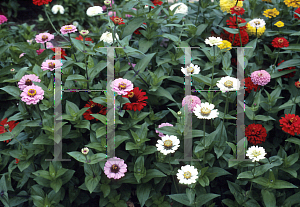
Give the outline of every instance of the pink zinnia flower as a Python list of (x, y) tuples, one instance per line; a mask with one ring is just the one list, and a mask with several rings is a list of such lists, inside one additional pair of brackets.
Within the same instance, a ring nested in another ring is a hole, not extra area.
[(124, 162), (124, 160), (116, 157), (114, 157), (109, 159), (108, 159), (106, 163), (105, 164), (104, 168), (104, 172), (107, 176), (108, 178), (119, 179), (122, 177), (124, 177), (126, 172), (127, 172), (127, 166)]
[(61, 28), (60, 30), (63, 35), (69, 33), (73, 33), (78, 30), (76, 28), (74, 25), (66, 25), (62, 27)]
[(257, 71), (253, 71), (255, 72), (251, 73), (251, 79), (253, 83), (258, 85), (263, 86), (269, 83), (271, 78), (270, 74), (267, 71), (263, 70), (259, 70)]
[(61, 60), (46, 60), (46, 62), (43, 62), (41, 68), (42, 69), (45, 71), (45, 70), (49, 70), (52, 71), (57, 69), (61, 69), (60, 68), (63, 64), (59, 61)]
[(21, 53), (19, 57), (19, 58), (23, 57), (26, 53)]
[(200, 98), (196, 97), (198, 96), (191, 95), (187, 95), (182, 101), (182, 106), (184, 107), (187, 103), (188, 107), (188, 110), (192, 112), (193, 112), (195, 106), (196, 108), (196, 105), (201, 105), (201, 101)]
[(32, 74), (28, 75), (24, 75), (18, 83), (18, 86), (22, 92), (27, 86), (34, 86), (33, 81), (36, 82), (41, 82), (41, 81), (38, 76), (34, 75), (35, 74)]
[(131, 66), (132, 65), (133, 67), (134, 68), (136, 64), (133, 64), (134, 63), (130, 64), (129, 62), (127, 63)]
[(40, 50), (36, 50), (37, 54), (39, 55), (46, 49), (38, 49)]
[[(166, 126), (172, 126), (173, 128), (173, 125), (169, 123), (161, 123), (163, 124), (158, 125), (158, 129), (159, 128)], [(165, 136), (161, 131), (160, 133), (157, 129), (156, 132), (157, 133), (159, 133), (159, 135), (157, 136), (161, 137)]]
[(21, 95), (21, 100), (25, 102), (27, 105), (36, 104), (41, 100), (43, 100), (44, 96), (44, 92), (41, 87), (33, 85), (25, 87)]
[(127, 95), (127, 93), (131, 91), (132, 89), (133, 91), (133, 83), (129, 80), (121, 78), (117, 78), (119, 79), (116, 79), (112, 82), (110, 86), (111, 86), (112, 90), (113, 91), (118, 93), (118, 95)]
[(0, 24), (4, 24), (2, 23), (7, 22), (7, 18), (3, 15), (0, 15)]
[(108, 16), (116, 16), (116, 12), (109, 11), (108, 14)]
[(49, 33), (41, 33), (35, 36), (37, 37), (35, 39), (37, 43), (45, 43), (53, 39), (54, 39), (54, 35), (53, 35)]
[(52, 48), (54, 47), (52, 43), (51, 42), (47, 42), (46, 45), (46, 47), (47, 49)]

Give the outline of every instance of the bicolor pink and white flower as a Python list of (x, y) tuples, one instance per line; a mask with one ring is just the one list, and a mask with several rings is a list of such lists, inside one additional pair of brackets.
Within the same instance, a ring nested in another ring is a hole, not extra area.
[(22, 92), (27, 86), (31, 86), (33, 85), (34, 87), (34, 83), (32, 82), (41, 82), (41, 81), (38, 76), (34, 75), (35, 74), (32, 74), (28, 75), (24, 75), (18, 83), (18, 86)]
[(44, 91), (41, 87), (33, 85), (25, 87), (21, 95), (21, 100), (25, 102), (27, 105), (36, 104), (41, 100), (43, 100), (44, 96)]
[(62, 27), (61, 28), (60, 30), (63, 35), (65, 34), (72, 33), (76, 32), (77, 30), (77, 28), (73, 25), (66, 25)]
[(41, 69), (45, 70), (43, 71), (47, 70), (54, 71), (52, 70), (61, 69), (59, 68), (63, 65), (60, 60), (46, 60), (46, 61), (42, 63)]
[(53, 39), (54, 39), (54, 35), (53, 35), (49, 33), (41, 33), (37, 35), (36, 36), (35, 41), (38, 43), (45, 43)]
[(127, 95), (127, 93), (131, 91), (132, 89), (133, 91), (133, 83), (129, 80), (121, 78), (120, 78), (113, 80), (110, 86), (113, 89), (111, 90), (118, 93), (118, 95)]
[(126, 172), (127, 172), (127, 166), (124, 161), (125, 160), (115, 157), (108, 159), (106, 163), (105, 164), (104, 168), (104, 172), (107, 176), (108, 178), (119, 179), (122, 177), (124, 177)]

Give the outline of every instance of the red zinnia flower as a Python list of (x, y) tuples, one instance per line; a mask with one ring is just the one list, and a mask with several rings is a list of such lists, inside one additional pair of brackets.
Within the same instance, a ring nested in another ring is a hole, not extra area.
[[(296, 13), (300, 15), (300, 7), (296, 9), (295, 12)], [(295, 14), (294, 13), (294, 18), (299, 19), (300, 19), (300, 17)]]
[[(236, 23), (236, 16), (232, 17), (229, 17), (229, 20), (226, 20), (228, 26), (231, 28), (237, 29), (238, 27)], [(238, 24), (244, 23), (246, 22), (245, 19), (243, 19), (239, 17), (237, 17), (238, 19)], [(245, 30), (247, 29), (247, 25), (243, 26), (238, 28), (242, 29), (240, 30)]]
[(293, 136), (294, 136), (296, 132), (296, 134), (300, 134), (300, 117), (298, 115), (292, 114), (285, 114), (285, 117), (281, 117), (280, 121), (279, 119), (280, 125), (281, 128), (282, 126), (282, 130), (288, 133)]
[(15, 158), (16, 160), (16, 164), (18, 164), (20, 160), (20, 159)]
[[(163, 3), (162, 1), (158, 0), (151, 0), (151, 1), (155, 6), (160, 5), (164, 4)], [(151, 6), (152, 9), (155, 7)]]
[[(133, 32), (138, 35), (142, 33), (139, 32), (140, 29), (146, 30), (144, 28), (140, 27)], [(148, 24), (144, 23), (142, 24), (146, 25)]]
[[(79, 40), (83, 41), (83, 37), (80, 35), (74, 39)], [(84, 39), (86, 40), (84, 41), (91, 41), (93, 44), (93, 40), (89, 37), (88, 37)], [(86, 44), (87, 46), (89, 45), (87, 44)]]
[(288, 40), (283, 37), (278, 37), (274, 38), (272, 42), (272, 46), (276, 48), (288, 47), (289, 45), (289, 44)]
[[(7, 122), (8, 119), (6, 118), (0, 122), (0, 134), (2, 134), (9, 131), (11, 132), (14, 128), (19, 122), (15, 123), (15, 121), (13, 121)], [(8, 143), (12, 140), (10, 139), (8, 140), (2, 141)]]
[(300, 82), (298, 80), (296, 83), (295, 81), (295, 86), (298, 88), (300, 88)]
[[(59, 50), (57, 54), (56, 52), (55, 55), (51, 58), (55, 59), (55, 56), (56, 54), (61, 56), (62, 59), (66, 60), (65, 56), (67, 56), (67, 55), (64, 49), (61, 48), (61, 49), (60, 53)], [(49, 48), (54, 52), (55, 52), (55, 48)]]
[(89, 107), (89, 108), (83, 115), (86, 120), (90, 120), (94, 119), (99, 120), (95, 118), (94, 117), (90, 115), (93, 114), (99, 114), (106, 115), (107, 109), (107, 108), (100, 104), (96, 103), (94, 103), (94, 102), (90, 100), (84, 107)]
[[(284, 75), (281, 77), (287, 78), (294, 77), (294, 76), (296, 72), (295, 70), (294, 72)], [(287, 67), (289, 68), (279, 69), (277, 70), (279, 71), (288, 70), (297, 69), (294, 67)], [(278, 62), (278, 66), (283, 62), (286, 60), (282, 60), (279, 64)]]
[(33, 0), (33, 4), (40, 6), (45, 4), (49, 4), (47, 3), (52, 2), (52, 0)]
[[(232, 45), (233, 46), (241, 46), (240, 43), (240, 38), (239, 33), (235, 34), (229, 34), (229, 36), (228, 41), (232, 42), (233, 41), (233, 37), (234, 37), (234, 41)], [(240, 30), (242, 43), (243, 46), (247, 44), (249, 41), (249, 37), (248, 33), (244, 30)]]
[(125, 95), (121, 96), (129, 99), (131, 103), (125, 103), (123, 107), (123, 110), (132, 110), (137, 111), (135, 110), (141, 111), (147, 104), (145, 100), (146, 99), (148, 99), (148, 97), (143, 95), (146, 95), (146, 92), (142, 92), (142, 88), (140, 91), (138, 87), (135, 87), (134, 89), (129, 92), (128, 93), (128, 94), (124, 96)]
[(117, 16), (113, 16), (115, 17), (110, 17), (110, 18), (114, 23), (115, 24), (120, 24), (118, 25), (122, 24), (126, 24), (123, 22), (123, 19)]
[(245, 135), (250, 143), (255, 145), (260, 144), (263, 142), (265, 142), (267, 136), (267, 132), (265, 128), (260, 124), (253, 124), (255, 123), (248, 125), (245, 130)]
[(245, 87), (246, 87), (245, 89), (249, 94), (252, 90), (253, 88), (255, 92), (258, 90), (258, 84), (254, 84), (251, 79), (251, 77), (247, 77), (246, 79), (245, 77)]
[(231, 14), (242, 15), (244, 14), (245, 10), (242, 8), (238, 6), (233, 6), (235, 7), (230, 8), (231, 12)]

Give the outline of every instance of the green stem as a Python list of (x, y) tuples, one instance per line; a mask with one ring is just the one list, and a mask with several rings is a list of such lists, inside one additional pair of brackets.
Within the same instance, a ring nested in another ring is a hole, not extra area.
[(223, 124), (221, 130), (221, 136), (222, 138), (223, 127), (225, 124), (225, 116), (228, 110), (228, 100), (229, 92), (226, 92), (226, 100), (224, 113), (223, 118)]
[(85, 47), (85, 35), (83, 38), (83, 44), (84, 42), (83, 49), (84, 56), (85, 62), (86, 73), (87, 83), (87, 88), (89, 91), (89, 81), (88, 72), (86, 59), (86, 55), (85, 52), (86, 54)]
[(35, 104), (35, 107), (40, 117), (41, 121), (42, 122), (43, 122), (42, 117), (40, 113), (40, 111), (37, 104), (36, 106)]
[(280, 48), (278, 50), (276, 59), (274, 63), (274, 68), (275, 70), (277, 60), (279, 56)]
[(240, 40), (240, 44), (242, 48), (243, 47), (241, 37), (240, 28), (238, 24), (238, 15), (236, 15), (236, 23), (238, 28)]
[(205, 129), (206, 123), (206, 119), (204, 119), (203, 122), (203, 145), (205, 149)]
[[(247, 198), (248, 198), (251, 192), (252, 188), (252, 186), (253, 182), (251, 180), (251, 184), (249, 192), (247, 196)], [(253, 176), (254, 179), (256, 165), (256, 161), (255, 160), (254, 167), (254, 171), (252, 172)]]
[(171, 157), (169, 153), (169, 155), (168, 159), (169, 157), (168, 161), (170, 168), (170, 169), (172, 172), (172, 177), (173, 183), (175, 187), (176, 193), (178, 194), (179, 193), (176, 185), (175, 179), (173, 173), (173, 168), (171, 164), (170, 163), (170, 159)]
[(197, 26), (199, 16), (200, 10), (200, 2), (202, 1), (198, 1), (198, 5), (197, 18), (195, 24)]
[[(72, 47), (73, 46), (75, 48), (73, 45), (73, 42), (72, 44), (70, 33), (68, 33), (69, 39), (70, 39), (71, 49)], [(76, 63), (77, 61), (76, 54), (74, 52), (74, 56)]]
[[(20, 145), (24, 148), (25, 148), (22, 144), (16, 137), (12, 137), (13, 138), (17, 140)], [(7, 130), (10, 134), (12, 136), (13, 134), (8, 130)], [(16, 134), (16, 136), (17, 136), (17, 135)]]

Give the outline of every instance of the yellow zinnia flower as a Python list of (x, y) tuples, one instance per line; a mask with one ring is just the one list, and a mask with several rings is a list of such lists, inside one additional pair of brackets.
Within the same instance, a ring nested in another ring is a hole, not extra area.
[(221, 42), (223, 43), (217, 46), (221, 49), (226, 49), (227, 47), (227, 50), (233, 49), (232, 48), (231, 49), (232, 45), (229, 41), (225, 40), (224, 40)]
[(276, 17), (278, 14), (279, 16), (279, 11), (275, 8), (271, 9), (268, 9), (264, 11), (263, 15), (269, 18)]
[(284, 25), (285, 24), (281, 21), (279, 21), (273, 25), (275, 25), (275, 26), (279, 27), (283, 27)]
[[(247, 27), (247, 31), (248, 35), (251, 35), (256, 36), (256, 28), (251, 26), (248, 22)], [(266, 27), (264, 26), (257, 29), (257, 37), (259, 37), (263, 35), (266, 29)]]
[[(230, 10), (230, 8), (234, 7), (236, 3), (236, 0), (220, 0), (220, 7), (223, 12), (231, 13)], [(238, 1), (237, 6), (242, 7), (243, 5), (243, 1)]]
[(300, 7), (300, 0), (284, 0), (284, 3), (289, 7)]

